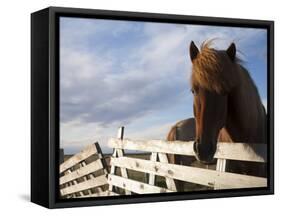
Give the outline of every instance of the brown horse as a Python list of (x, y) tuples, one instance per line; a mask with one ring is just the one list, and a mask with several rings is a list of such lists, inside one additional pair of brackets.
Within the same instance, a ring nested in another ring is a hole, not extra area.
[(194, 144), (194, 149), (197, 159), (204, 163), (208, 163), (212, 162), (216, 151), (219, 132), (223, 127), (228, 134), (228, 141), (252, 143), (266, 143), (266, 121), (267, 123), (266, 113), (262, 103), (257, 89), (247, 70), (241, 65), (240, 61), (236, 56), (236, 47), (234, 43), (229, 46), (227, 50), (216, 50), (210, 47), (210, 42), (203, 43), (201, 47), (201, 53), (193, 42), (190, 43), (190, 55), (192, 63), (192, 71), (191, 80), (192, 92), (194, 96), (194, 113), (196, 125), (196, 138)]
[[(166, 138), (167, 141), (177, 141), (175, 140), (184, 141), (194, 141), (196, 136), (196, 131), (195, 120), (194, 118), (190, 118), (188, 119), (182, 120), (173, 125), (168, 133), (167, 137)], [(197, 161), (195, 157), (191, 156), (180, 155), (168, 154), (169, 162), (170, 163), (184, 165), (193, 166), (202, 168), (215, 169), (215, 166), (209, 166), (201, 163)], [(220, 131), (218, 139), (220, 141), (228, 142), (232, 142), (231, 141), (229, 137), (224, 128)], [(182, 181), (175, 180), (176, 182), (176, 186), (178, 191), (184, 191), (186, 187), (188, 189), (191, 185), (187, 183)], [(235, 169), (234, 172), (239, 172), (239, 170)], [(230, 167), (232, 167), (231, 171), (233, 171), (233, 166)], [(193, 189), (194, 187), (191, 186)], [(230, 168), (229, 165), (228, 168)]]
[[(206, 164), (214, 163), (214, 157), (217, 147), (217, 141), (228, 142), (266, 143), (267, 137), (266, 131), (267, 125), (267, 117), (257, 89), (247, 70), (242, 66), (241, 62), (236, 55), (236, 47), (233, 42), (226, 50), (216, 50), (210, 47), (211, 42), (206, 42), (201, 45), (201, 52), (192, 41), (189, 50), (192, 63), (191, 86), (191, 90), (193, 94), (193, 106), (195, 121), (189, 120), (187, 124), (189, 124), (188, 128), (196, 127), (194, 133), (194, 129), (188, 130), (188, 135), (173, 138), (180, 140), (183, 138), (189, 138), (182, 141), (190, 141), (194, 137), (194, 150), (197, 160)], [(179, 130), (173, 127), (169, 133), (167, 139), (171, 141), (173, 137)], [(262, 156), (261, 152), (255, 152)], [(176, 156), (173, 162), (177, 162)]]
[[(175, 140), (182, 141), (194, 141), (196, 137), (196, 132), (195, 119), (193, 118), (183, 120), (179, 121), (174, 125), (170, 129), (166, 138), (167, 141), (177, 141)], [(193, 157), (179, 155), (175, 155), (171, 154), (170, 156), (169, 154), (169, 162), (172, 163), (185, 165), (189, 165), (193, 162), (194, 162), (195, 158)], [(233, 142), (224, 127), (219, 131), (218, 141), (223, 142)]]
[[(174, 125), (172, 127), (168, 133), (167, 137), (166, 138), (167, 141), (173, 141), (177, 140), (182, 141), (194, 141), (195, 139), (195, 122), (194, 118), (190, 118), (188, 119), (182, 120), (178, 122)], [(169, 162), (172, 163), (176, 164), (189, 165), (194, 161), (194, 157), (188, 157), (186, 156), (169, 154), (168, 156), (169, 158)]]

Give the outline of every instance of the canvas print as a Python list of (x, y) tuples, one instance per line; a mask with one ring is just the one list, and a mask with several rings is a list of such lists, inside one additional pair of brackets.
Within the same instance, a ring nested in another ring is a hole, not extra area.
[(193, 193), (197, 191), (226, 190), (267, 187), (267, 66), (268, 62), (267, 29), (257, 28), (183, 24), (68, 17), (60, 16), (59, 23), (60, 124), (60, 144), (59, 185), (61, 199), (75, 199), (111, 196), (124, 196), (163, 193)]

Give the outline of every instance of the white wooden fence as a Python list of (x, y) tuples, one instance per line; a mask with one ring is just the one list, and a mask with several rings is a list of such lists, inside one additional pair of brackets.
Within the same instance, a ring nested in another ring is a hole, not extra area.
[(60, 165), (60, 189), (61, 197), (66, 198), (79, 198), (101, 196), (105, 196), (110, 195), (108, 192), (107, 173), (108, 173), (106, 165), (98, 143), (96, 143), (88, 146), (79, 153), (73, 156)]
[[(109, 147), (113, 148), (113, 154), (110, 160), (111, 168), (109, 173), (108, 173), (106, 164), (98, 143), (87, 146), (84, 150), (69, 159), (60, 165), (60, 190), (62, 198), (71, 198), (105, 196), (124, 194), (128, 195), (133, 194), (159, 193), (168, 192), (176, 192), (176, 187), (175, 180), (178, 180), (201, 185), (216, 189), (225, 189), (244, 188), (263, 187), (267, 186), (267, 180), (266, 178), (226, 172), (226, 160), (247, 161), (262, 163), (266, 163), (266, 145), (262, 144), (252, 144), (250, 145), (242, 143), (218, 143), (218, 147), (215, 156), (217, 160), (216, 170), (207, 169), (189, 166), (185, 166), (176, 164), (169, 164), (167, 154), (194, 156), (193, 147), (193, 142), (170, 141), (156, 140), (137, 140), (123, 139), (124, 127), (118, 131), (118, 138), (111, 138), (108, 143)], [(149, 154), (149, 159), (141, 158), (134, 158), (124, 154), (124, 150), (130, 150), (146, 152)], [(149, 177), (144, 181), (131, 178), (129, 174), (132, 171), (139, 172)], [(156, 176), (162, 176), (165, 180), (165, 186), (160, 186), (155, 183)], [(264, 157), (257, 155), (255, 149), (265, 153)]]
[[(183, 181), (202, 185), (210, 187), (214, 189), (225, 189), (244, 188), (263, 187), (267, 186), (267, 178), (225, 172), (225, 168), (226, 160), (250, 161), (255, 162), (265, 163), (266, 159), (256, 154), (254, 148), (265, 149), (261, 152), (266, 152), (266, 145), (260, 144), (252, 144), (251, 146), (243, 143), (219, 143), (215, 157), (217, 160), (216, 170), (212, 170), (188, 166), (173, 164), (168, 163), (167, 154), (177, 154), (190, 156), (194, 156), (193, 147), (193, 142), (190, 142), (153, 140), (146, 141), (142, 140), (134, 140), (118, 138), (113, 138), (109, 140), (109, 146), (115, 150), (111, 159), (111, 170), (108, 176), (109, 190), (115, 192), (114, 187), (120, 188), (124, 189), (126, 194), (136, 193), (137, 194), (171, 192), (176, 191), (175, 179)], [(124, 150), (132, 150), (150, 152), (150, 160), (133, 158), (124, 156)], [(148, 182), (142, 182), (128, 178), (128, 170), (133, 170), (149, 174)], [(166, 187), (160, 187), (155, 185), (155, 175), (164, 177), (166, 182)], [(118, 166), (121, 170), (121, 176), (115, 173)]]

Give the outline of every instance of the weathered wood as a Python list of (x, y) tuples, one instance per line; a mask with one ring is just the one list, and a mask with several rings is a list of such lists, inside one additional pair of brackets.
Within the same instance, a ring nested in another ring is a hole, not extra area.
[(117, 135), (117, 138), (122, 140), (124, 137), (124, 126), (120, 126), (122, 127), (119, 127)]
[[(72, 181), (67, 183), (66, 182), (65, 186), (68, 187), (75, 184), (76, 182), (77, 181)], [(71, 169), (69, 169), (65, 171), (64, 174), (65, 175), (70, 174), (71, 173)], [(75, 197), (77, 195), (74, 194), (71, 196)], [(69, 198), (70, 198), (70, 196), (66, 197)]]
[[(76, 179), (74, 179), (74, 180), (68, 183), (68, 186), (74, 185), (78, 184), (78, 183)], [(72, 168), (70, 169), (69, 169), (65, 172), (68, 176), (69, 175), (72, 173)], [(78, 193), (80, 196), (84, 194), (82, 192), (78, 192)], [(74, 194), (71, 195), (75, 198), (76, 196), (75, 192)]]
[(102, 165), (104, 168), (104, 174), (108, 174), (109, 171), (108, 170), (107, 162), (106, 161), (104, 155), (103, 156), (102, 150), (99, 144), (98, 145), (98, 141), (96, 144), (96, 148), (99, 156), (100, 162), (101, 160)]
[[(116, 168), (114, 164), (112, 164), (112, 158), (115, 158), (117, 155), (117, 151), (115, 148), (114, 150), (110, 161), (111, 165), (110, 174), (114, 174), (116, 169)], [(108, 181), (109, 187), (108, 191), (109, 189), (109, 191), (113, 192), (113, 185), (109, 182)]]
[(160, 193), (169, 192), (173, 192), (173, 191), (163, 188), (151, 185), (133, 180), (129, 179), (114, 175), (109, 174), (108, 178), (108, 182), (116, 186), (135, 193), (140, 194)]
[[(80, 164), (80, 170), (83, 166), (84, 167), (87, 165), (85, 161), (82, 161)], [(87, 181), (88, 177), (90, 180), (89, 176), (90, 178), (90, 174), (86, 175), (84, 175), (83, 178), (84, 181)], [(91, 192), (90, 188), (89, 190), (87, 190), (88, 193), (92, 193)]]
[[(124, 126), (123, 126), (119, 128), (118, 132), (117, 137), (119, 140), (123, 140), (124, 136)], [(126, 168), (121, 167), (120, 170), (121, 168), (121, 176), (124, 178), (128, 178), (128, 173)], [(123, 157), (124, 155), (124, 150), (122, 149), (116, 149), (116, 153), (117, 153), (116, 157)], [(125, 194), (127, 195), (131, 195), (131, 192), (125, 189)]]
[[(70, 158), (60, 166), (60, 173), (65, 175), (60, 176), (60, 185), (63, 187), (60, 191), (62, 197), (69, 198), (75, 198), (89, 196), (89, 197), (95, 194), (97, 195), (103, 193), (103, 189), (101, 186), (107, 185), (107, 180), (106, 176), (107, 172), (107, 167), (104, 160), (101, 150), (97, 142), (88, 146), (80, 152)], [(86, 163), (88, 158), (94, 156), (98, 158), (88, 164)], [(94, 172), (103, 170), (104, 173), (99, 176), (98, 177), (94, 175)]]
[(86, 195), (84, 195), (76, 198), (84, 198), (93, 197), (108, 196), (119, 196), (119, 194), (113, 192), (107, 191), (104, 191), (100, 192)]
[(92, 144), (88, 146), (79, 153), (70, 158), (66, 161), (60, 165), (60, 173), (61, 173), (75, 165), (84, 160), (92, 155), (97, 153), (97, 150), (95, 144)]
[[(121, 170), (121, 176), (124, 178), (128, 178), (128, 173), (126, 168), (122, 167), (120, 168)], [(125, 151), (121, 149), (117, 149), (117, 153), (118, 157), (119, 158), (124, 156), (124, 152), (122, 151)], [(125, 189), (125, 194), (127, 195), (131, 195), (131, 192)]]
[[(177, 154), (190, 156), (194, 156), (193, 146), (193, 142), (172, 141), (156, 140), (137, 140), (123, 139), (123, 140), (111, 138), (108, 143), (109, 146), (113, 148), (144, 151), (153, 152), (173, 154)], [(218, 147), (214, 158), (220, 158), (225, 159), (246, 161), (261, 162), (266, 162), (266, 158), (267, 146), (264, 144), (251, 144), (251, 145), (244, 143), (218, 143)], [(259, 149), (259, 152), (263, 152), (263, 158), (255, 153), (254, 149)]]
[(224, 172), (221, 172), (199, 168), (172, 164), (164, 164), (160, 162), (155, 162), (147, 160), (131, 158), (125, 157), (120, 158), (112, 158), (112, 164), (119, 167), (123, 167), (134, 170), (142, 172), (152, 173), (153, 174), (180, 180), (203, 185), (211, 187), (216, 187), (221, 189), (242, 188), (263, 187), (267, 186), (267, 179), (265, 178), (244, 175)]
[[(226, 170), (226, 161), (227, 163), (226, 159), (222, 159), (221, 158), (217, 159), (216, 171), (217, 170), (219, 172), (225, 172)], [(220, 189), (220, 185), (215, 185), (214, 188), (216, 190)]]
[[(176, 191), (177, 189), (176, 190), (176, 185), (174, 179), (169, 177), (165, 177), (166, 181), (167, 188), (171, 190)], [(158, 153), (159, 161), (165, 164), (166, 164), (170, 163), (168, 162), (168, 158), (166, 154), (162, 153)]]
[[(227, 159), (232, 160), (250, 161), (253, 162), (267, 162), (267, 145), (265, 144), (257, 144), (237, 143), (226, 143), (220, 142), (217, 147), (217, 152), (216, 150), (215, 158)], [(256, 152), (261, 152), (259, 153), (263, 155), (262, 156), (257, 154)]]
[(226, 159), (219, 159), (221, 158), (217, 159), (217, 161), (216, 170), (220, 172), (225, 172), (226, 168)]
[(168, 153), (175, 154), (182, 154), (189, 155), (193, 156), (194, 154), (193, 149), (192, 142), (171, 141), (157, 140), (135, 140), (125, 139), (121, 140), (113, 138), (110, 138), (108, 144), (109, 147), (114, 148), (124, 149), (131, 150), (136, 150), (150, 152)]
[(82, 182), (71, 186), (69, 187), (64, 188), (59, 191), (61, 191), (61, 195), (63, 196), (74, 193), (83, 191), (89, 189), (101, 186), (107, 184), (107, 180), (106, 175), (104, 175), (91, 179)]
[[(149, 176), (149, 184), (151, 185), (155, 185), (155, 175), (152, 173), (150, 173)], [(156, 162), (157, 160), (157, 154), (158, 156), (157, 152), (152, 152), (151, 155), (150, 160)]]
[(102, 164), (100, 160), (97, 160), (84, 166), (79, 169), (76, 170), (68, 174), (61, 177), (60, 178), (60, 184), (63, 184), (67, 182), (71, 181), (84, 176), (87, 175), (91, 174), (91, 173), (101, 169), (103, 169), (103, 168)]

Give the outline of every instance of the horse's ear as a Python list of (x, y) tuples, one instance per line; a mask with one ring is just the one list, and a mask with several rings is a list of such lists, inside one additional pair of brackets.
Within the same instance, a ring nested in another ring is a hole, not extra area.
[(234, 61), (236, 56), (236, 47), (234, 43), (231, 43), (231, 44), (226, 51), (226, 52), (232, 61)]
[(199, 53), (199, 50), (193, 41), (191, 41), (189, 50), (190, 54), (191, 61), (192, 61), (196, 58)]

